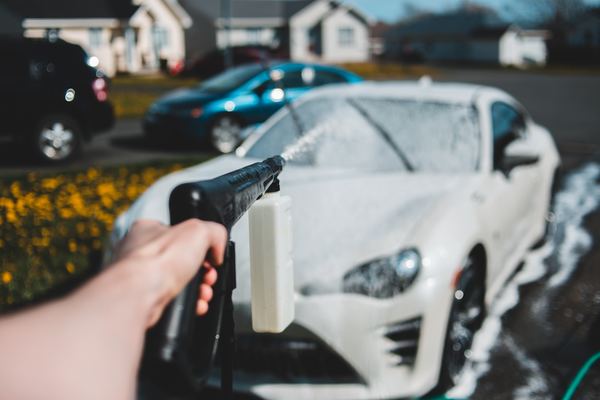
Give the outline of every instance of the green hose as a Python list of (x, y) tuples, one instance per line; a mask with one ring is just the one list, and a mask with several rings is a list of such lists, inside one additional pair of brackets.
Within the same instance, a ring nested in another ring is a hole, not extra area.
[(569, 386), (562, 400), (570, 400), (576, 391), (581, 382), (592, 366), (600, 357), (600, 351), (587, 360), (583, 367), (579, 371), (574, 379)]
[[(600, 359), (600, 351), (589, 358), (586, 362), (581, 368), (578, 372), (576, 376), (570, 384), (562, 400), (571, 400), (576, 391), (588, 372), (595, 362)], [(442, 396), (440, 397), (429, 398), (428, 400), (457, 400), (446, 397)]]

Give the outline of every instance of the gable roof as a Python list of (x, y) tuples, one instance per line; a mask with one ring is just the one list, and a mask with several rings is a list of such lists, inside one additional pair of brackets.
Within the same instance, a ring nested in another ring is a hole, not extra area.
[(129, 0), (2, 0), (3, 4), (14, 13), (23, 18), (34, 19), (129, 19), (139, 7), (135, 5)]
[[(234, 19), (248, 19), (252, 18), (259, 19), (287, 19), (314, 1), (315, 0), (231, 0), (231, 17)], [(199, 12), (215, 20), (223, 17), (221, 14), (220, 0), (180, 0), (181, 5), (190, 13)]]
[(460, 11), (443, 14), (435, 14), (425, 15), (398, 25), (387, 33), (396, 36), (411, 37), (432, 36), (469, 36), (473, 31), (489, 30), (494, 31), (507, 29), (507, 24), (498, 17), (495, 13), (484, 10), (458, 10)]

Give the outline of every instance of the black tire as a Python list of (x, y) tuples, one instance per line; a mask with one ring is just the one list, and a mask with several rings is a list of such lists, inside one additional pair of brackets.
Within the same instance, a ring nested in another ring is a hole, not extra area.
[(71, 160), (80, 154), (82, 143), (82, 131), (77, 121), (67, 115), (61, 114), (50, 114), (41, 119), (34, 131), (30, 141), (30, 145), (33, 149), (33, 153), (36, 159), (45, 163), (54, 164), (62, 163)]
[(447, 327), (439, 383), (435, 390), (436, 393), (442, 393), (456, 384), (468, 358), (467, 353), (471, 347), (475, 333), (479, 330), (485, 317), (485, 271), (481, 264), (474, 255), (469, 255), (466, 260), (456, 289), (453, 303), (451, 309)]
[(234, 115), (230, 114), (221, 114), (212, 121), (209, 132), (209, 139), (211, 144), (214, 149), (221, 153), (230, 153), (234, 151), (240, 143), (240, 135), (243, 129), (242, 121)]

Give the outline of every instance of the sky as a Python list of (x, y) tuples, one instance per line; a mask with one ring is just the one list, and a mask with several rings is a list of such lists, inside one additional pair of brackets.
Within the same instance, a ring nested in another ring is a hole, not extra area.
[[(355, 5), (374, 19), (389, 22), (394, 22), (405, 16), (405, 7), (411, 4), (420, 9), (430, 10), (436, 12), (442, 12), (452, 8), (464, 2), (464, 0), (343, 0), (344, 3)], [(512, 19), (515, 14), (519, 14), (522, 10), (525, 0), (475, 0), (470, 2), (490, 6), (499, 11), (500, 16), (508, 20)], [(584, 0), (585, 3), (595, 6), (600, 6), (600, 0)]]

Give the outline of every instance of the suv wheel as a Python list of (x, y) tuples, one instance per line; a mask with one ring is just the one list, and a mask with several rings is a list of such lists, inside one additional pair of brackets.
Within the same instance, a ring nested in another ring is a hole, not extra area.
[(215, 149), (222, 153), (229, 153), (235, 150), (240, 141), (240, 135), (243, 127), (239, 120), (235, 117), (230, 115), (222, 115), (215, 119), (211, 126), (210, 133), (210, 137), (211, 143)]
[(81, 130), (77, 122), (73, 119), (65, 115), (56, 114), (44, 117), (37, 127), (33, 139), (33, 143), (35, 154), (40, 160), (52, 163), (57, 163), (72, 159), (77, 155), (81, 147)]

